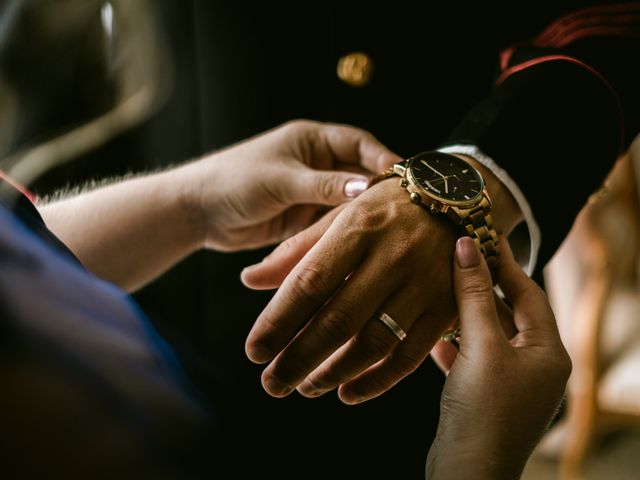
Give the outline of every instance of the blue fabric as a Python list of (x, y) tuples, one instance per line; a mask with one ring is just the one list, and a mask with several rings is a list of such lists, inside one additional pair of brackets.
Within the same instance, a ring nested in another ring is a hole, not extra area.
[[(93, 414), (73, 419), (74, 412), (67, 412), (70, 421), (83, 422), (86, 429), (112, 423), (125, 425), (124, 432), (131, 432), (139, 442), (139, 451), (132, 451), (131, 456), (148, 455), (157, 466), (180, 457), (176, 449), (183, 448), (192, 453), (201, 443), (204, 427), (210, 421), (209, 413), (185, 374), (171, 347), (166, 343), (130, 296), (114, 285), (95, 277), (65, 252), (42, 240), (42, 233), (34, 231), (4, 207), (0, 206), (0, 334), (0, 360), (6, 363), (12, 358), (28, 359), (25, 380), (28, 385), (30, 372), (34, 378), (53, 370), (64, 374), (59, 390), (64, 393), (70, 383), (75, 396), (85, 402), (100, 404)], [(41, 408), (47, 410), (48, 396), (60, 398), (54, 381), (47, 391), (41, 391)], [(51, 442), (64, 442), (70, 439), (52, 430)], [(171, 445), (179, 437), (180, 445)], [(169, 453), (163, 458), (163, 449)]]

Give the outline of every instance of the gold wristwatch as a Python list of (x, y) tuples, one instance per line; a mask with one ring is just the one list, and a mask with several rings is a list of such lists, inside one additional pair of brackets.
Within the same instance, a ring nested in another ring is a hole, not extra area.
[(472, 165), (456, 155), (435, 151), (428, 151), (416, 155), (396, 164), (373, 182), (395, 175), (401, 176), (400, 185), (408, 190), (412, 202), (424, 206), (432, 213), (446, 214), (472, 238), (486, 259), (490, 270), (494, 279), (498, 260), (498, 236), (491, 217), (491, 203), (481, 175)]
[[(499, 241), (491, 216), (491, 201), (485, 187), (481, 174), (470, 164), (458, 156), (436, 151), (428, 151), (416, 155), (399, 163), (394, 164), (392, 168), (375, 178), (371, 183), (396, 175), (401, 176), (400, 185), (408, 191), (412, 202), (423, 206), (434, 214), (446, 214), (472, 238), (485, 257), (495, 283), (499, 251), (498, 246)], [(441, 338), (446, 341), (456, 341), (461, 335), (460, 328), (456, 327), (444, 333)]]

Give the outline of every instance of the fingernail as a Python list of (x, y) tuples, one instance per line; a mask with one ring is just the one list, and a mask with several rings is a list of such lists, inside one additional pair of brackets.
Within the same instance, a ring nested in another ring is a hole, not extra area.
[(306, 380), (300, 384), (297, 388), (298, 392), (302, 395), (309, 398), (315, 398), (320, 396), (324, 393), (318, 389), (309, 381)]
[(339, 391), (338, 395), (341, 402), (348, 405), (355, 405), (363, 402), (365, 399), (364, 397), (354, 392), (346, 393)]
[(368, 179), (360, 177), (358, 178), (353, 178), (349, 180), (345, 183), (344, 189), (344, 193), (346, 197), (353, 198), (361, 194), (367, 189), (368, 185)]
[(458, 264), (461, 268), (468, 268), (477, 266), (480, 262), (480, 259), (478, 250), (473, 239), (465, 236), (458, 239), (456, 243), (456, 256)]
[(247, 348), (247, 352), (248, 356), (253, 362), (260, 363), (264, 363), (270, 361), (273, 357), (272, 351), (266, 347), (259, 344), (257, 344)]
[(281, 397), (285, 396), (289, 394), (293, 391), (293, 388), (286, 384), (281, 380), (277, 377), (271, 375), (264, 378), (263, 382), (263, 386), (266, 391), (272, 396)]

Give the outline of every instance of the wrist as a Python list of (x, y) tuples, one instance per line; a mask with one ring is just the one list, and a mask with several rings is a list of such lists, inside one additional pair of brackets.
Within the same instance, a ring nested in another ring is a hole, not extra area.
[(428, 453), (425, 470), (425, 478), (429, 480), (456, 480), (462, 478), (472, 478), (476, 480), (516, 480), (521, 477), (526, 461), (506, 447), (500, 445), (492, 441), (487, 434), (471, 435), (465, 435), (464, 440), (457, 440), (449, 439), (438, 434)]
[(158, 174), (157, 180), (162, 184), (162, 189), (168, 198), (166, 203), (171, 206), (166, 210), (167, 218), (182, 235), (191, 252), (201, 249), (205, 246), (207, 227), (207, 218), (203, 207), (202, 196), (203, 187), (201, 183), (201, 176), (194, 172), (190, 164)]
[(518, 204), (507, 187), (497, 178), (493, 171), (469, 155), (454, 154), (464, 159), (480, 172), (484, 180), (486, 189), (492, 204), (492, 214), (494, 226), (498, 232), (508, 236), (511, 231), (523, 220), (523, 216)]

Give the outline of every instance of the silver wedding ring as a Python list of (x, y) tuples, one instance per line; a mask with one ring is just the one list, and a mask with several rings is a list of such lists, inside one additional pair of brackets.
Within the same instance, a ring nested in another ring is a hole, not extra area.
[(381, 312), (377, 317), (380, 321), (388, 327), (397, 338), (401, 341), (406, 337), (406, 333), (390, 316), (383, 312)]

